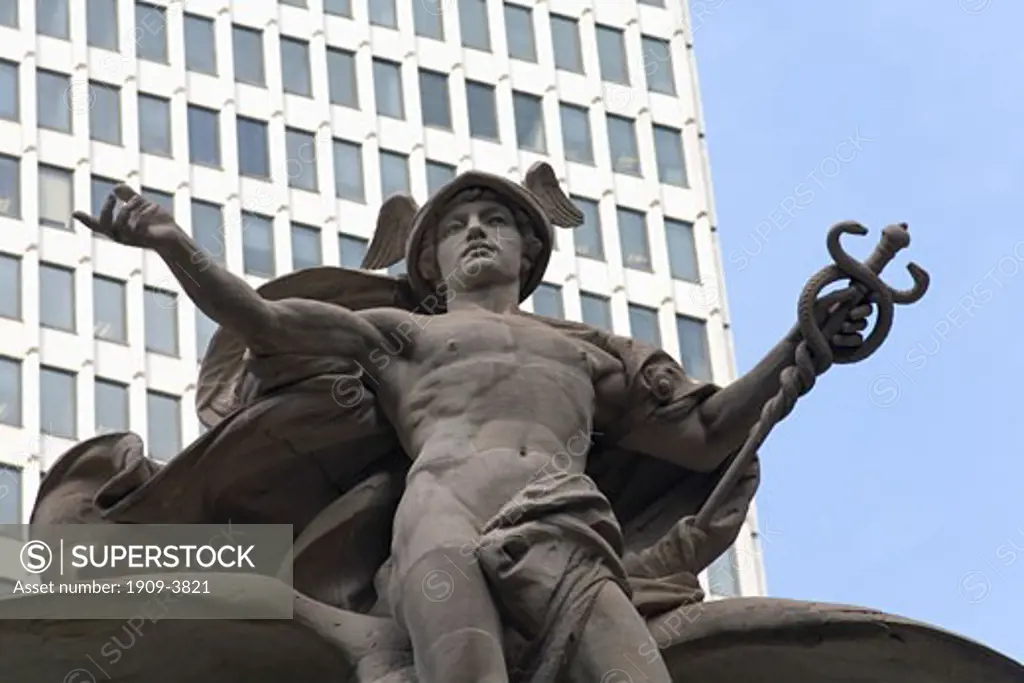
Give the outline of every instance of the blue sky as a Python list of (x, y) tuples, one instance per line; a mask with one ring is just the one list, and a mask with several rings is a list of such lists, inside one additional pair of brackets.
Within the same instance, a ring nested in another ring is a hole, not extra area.
[(794, 323), (796, 299), (807, 278), (829, 261), (823, 240), (830, 224), (854, 218), (871, 228), (870, 236), (847, 238), (847, 250), (863, 259), (887, 223), (908, 221), (914, 242), (884, 274), (895, 287), (911, 284), (903, 264), (912, 259), (931, 271), (930, 293), (917, 305), (897, 308), (893, 332), (878, 353), (860, 364), (832, 367), (761, 450), (764, 476), (758, 502), (770, 595), (865, 605), (936, 624), (1024, 660), (1020, 611), (1024, 603), (1024, 397), (1024, 230), (1019, 213), (1024, 182), (1024, 51), (1018, 34), (1024, 22), (1024, 3), (1007, 0), (841, 0), (791, 3), (748, 0), (693, 0), (695, 40), (729, 302), (740, 372), (747, 370)]

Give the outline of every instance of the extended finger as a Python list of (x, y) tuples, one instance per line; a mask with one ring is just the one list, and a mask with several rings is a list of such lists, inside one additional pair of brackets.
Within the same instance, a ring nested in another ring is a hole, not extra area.
[(851, 310), (847, 317), (850, 320), (863, 320), (871, 315), (873, 308), (871, 304), (862, 304), (851, 309)]
[(140, 196), (132, 187), (122, 183), (117, 185), (113, 189), (113, 194), (120, 200), (127, 203)]
[(92, 231), (100, 232), (100, 223), (96, 218), (83, 211), (76, 211), (72, 213), (72, 218), (80, 222)]
[(868, 325), (868, 321), (861, 319), (862, 320), (848, 321), (843, 323), (840, 330), (842, 334), (853, 334), (858, 333), (866, 329)]
[(133, 218), (135, 213), (138, 209), (142, 202), (142, 198), (137, 195), (130, 199), (120, 211), (114, 224), (114, 232), (119, 235), (124, 235), (128, 229), (134, 224)]
[(848, 348), (860, 346), (863, 342), (862, 337), (858, 334), (837, 334), (832, 337), (832, 345), (835, 347), (844, 348)]

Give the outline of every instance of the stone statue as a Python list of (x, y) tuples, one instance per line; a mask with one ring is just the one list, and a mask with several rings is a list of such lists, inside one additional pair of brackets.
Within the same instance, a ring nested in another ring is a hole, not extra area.
[[(74, 214), (86, 227), (119, 243), (153, 250), (163, 259), (198, 308), (220, 325), (201, 370), (196, 406), (209, 431), (164, 467), (146, 458), (135, 434), (104, 435), (84, 442), (64, 455), (45, 479), (33, 514), (33, 523), (287, 522), (295, 525), (296, 618), (307, 631), (307, 642), (340, 653), (347, 669), (298, 676), (304, 680), (457, 682), (674, 681), (690, 676), (680, 656), (661, 656), (694, 634), (693, 623), (658, 638), (675, 613), (704, 600), (696, 576), (735, 540), (760, 479), (756, 447), (831, 362), (854, 362), (875, 350), (889, 328), (893, 303), (908, 303), (923, 295), (928, 276), (916, 268), (912, 292), (892, 292), (876, 276), (906, 240), (906, 226), (887, 229), (880, 249), (863, 265), (839, 250), (838, 234), (865, 230), (845, 223), (829, 237), (836, 265), (818, 275), (801, 300), (799, 323), (746, 375), (723, 389), (693, 380), (664, 351), (577, 323), (543, 318), (518, 309), (540, 282), (553, 247), (554, 229), (578, 227), (583, 217), (562, 191), (550, 165), (531, 167), (522, 185), (476, 170), (459, 175), (421, 207), (405, 194), (384, 202), (363, 268), (372, 271), (406, 260), (408, 275), (397, 278), (335, 268), (299, 270), (257, 290), (207, 257), (162, 208), (121, 184), (96, 216)], [(819, 298), (823, 287), (845, 277), (855, 282), (845, 290)], [(879, 326), (864, 342), (867, 318), (877, 307)], [(196, 673), (220, 681), (235, 680), (231, 670)]]

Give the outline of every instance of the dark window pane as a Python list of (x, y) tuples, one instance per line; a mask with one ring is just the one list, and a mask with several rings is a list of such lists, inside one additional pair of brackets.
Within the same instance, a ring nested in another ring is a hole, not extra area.
[(676, 323), (677, 333), (680, 350), (680, 359), (684, 370), (689, 377), (702, 381), (710, 381), (712, 376), (708, 343), (704, 321), (684, 316), (676, 316)]
[(221, 163), (221, 158), (219, 128), (219, 117), (217, 112), (197, 106), (189, 105), (188, 112), (189, 154), (191, 163), (219, 167)]
[(671, 274), (675, 278), (696, 283), (700, 281), (693, 227), (691, 223), (666, 218), (664, 222)]
[(72, 129), (71, 107), (72, 93), (70, 79), (67, 75), (51, 71), (37, 70), (37, 114), (39, 127), (70, 133)]
[(596, 26), (596, 35), (602, 80), (625, 84), (629, 84), (629, 78), (625, 55), (624, 35), (621, 30), (603, 26)]
[(619, 207), (617, 211), (617, 219), (623, 263), (625, 267), (648, 271), (652, 269), (645, 214)]
[(138, 101), (139, 110), (140, 148), (142, 152), (168, 156), (172, 155), (172, 145), (170, 111), (170, 101), (166, 99), (149, 95), (139, 94)]
[(393, 28), (397, 28), (397, 16), (395, 0), (376, 0), (369, 3), (370, 23), (379, 26)]
[(456, 174), (456, 167), (438, 162), (427, 161), (426, 166), (428, 195), (432, 195), (454, 178)]
[(466, 81), (466, 92), (469, 120), (470, 133), (472, 137), (500, 141), (494, 87), (488, 84)]
[(49, 36), (65, 40), (69, 38), (69, 5), (68, 0), (36, 0), (36, 18), (37, 32), (41, 35)]
[(6, 26), (12, 28), (18, 28), (19, 23), (18, 8), (19, 0), (0, 0), (0, 25)]
[(120, 89), (103, 83), (95, 82), (89, 82), (89, 96), (90, 100), (89, 115), (90, 135), (91, 139), (114, 145), (122, 145), (121, 126)]
[(486, 0), (458, 0), (458, 11), (461, 37), (463, 46), (486, 51), (491, 49), (488, 17)]
[(444, 4), (433, 0), (413, 2), (414, 31), (416, 35), (439, 40), (444, 40), (443, 16)]
[(612, 167), (615, 172), (633, 175), (640, 175), (640, 163), (634, 122), (630, 119), (609, 115), (607, 121)]
[[(0, 525), (23, 524), (22, 498), (22, 473), (21, 469), (12, 465), (0, 464)], [(18, 584), (6, 580), (0, 591), (0, 598), (13, 594), (13, 588)], [(4, 535), (14, 535), (19, 532), (12, 530), (4, 532)]]
[(134, 36), (138, 58), (164, 63), (168, 62), (168, 47), (166, 25), (166, 10), (162, 7), (137, 2), (135, 8), (135, 31)]
[(18, 121), (20, 116), (19, 111), (19, 65), (15, 62), (0, 60), (0, 118)]
[(335, 188), (337, 197), (359, 202), (365, 202), (365, 197), (362, 152), (361, 145), (355, 143), (339, 140), (333, 140)]
[(240, 175), (262, 178), (270, 178), (270, 169), (267, 124), (265, 122), (243, 117), (237, 117), (237, 138), (239, 171)]
[(312, 97), (309, 48), (308, 43), (282, 37), (280, 42), (283, 85), (284, 92), (301, 96)]
[(560, 109), (560, 121), (566, 160), (593, 165), (594, 160), (588, 110), (567, 104), (561, 104)]
[(400, 119), (405, 119), (400, 64), (380, 59), (373, 59), (373, 75), (377, 115)]
[(155, 203), (164, 209), (173, 216), (175, 212), (174, 207), (174, 198), (172, 194), (143, 187), (140, 194), (146, 199)]
[(286, 132), (286, 142), (287, 162), (289, 186), (316, 192), (318, 188), (318, 179), (315, 138), (312, 134), (289, 128)]
[(198, 309), (195, 309), (196, 345), (197, 360), (201, 362), (207, 351), (211, 340), (218, 327), (214, 322)]
[(40, 420), (42, 433), (65, 438), (77, 438), (77, 419), (76, 374), (52, 368), (42, 367), (40, 374)]
[(20, 166), (19, 159), (12, 157), (0, 155), (0, 215), (16, 218), (20, 217)]
[(324, 0), (324, 9), (325, 13), (348, 17), (352, 17), (352, 9), (351, 0)]
[(601, 296), (584, 292), (580, 294), (581, 300), (581, 307), (582, 321), (587, 325), (608, 331), (612, 331), (612, 326), (610, 302), (608, 298)]
[[(92, 176), (90, 184), (91, 200), (91, 214), (97, 216), (101, 214), (103, 205), (112, 193), (116, 183), (109, 179), (96, 176)], [(120, 207), (123, 203), (118, 200), (116, 206)]]
[(554, 54), (556, 68), (578, 73), (583, 73), (583, 69), (578, 22), (573, 19), (556, 15), (551, 15), (551, 29)]
[(22, 277), (21, 258), (6, 254), (0, 254), (0, 317), (20, 320), (22, 316), (21, 298), (22, 294)]
[(293, 223), (291, 227), (291, 238), (293, 270), (298, 270), (322, 265), (322, 250), (320, 230), (314, 227), (301, 225)]
[(225, 263), (226, 250), (224, 238), (222, 206), (197, 200), (193, 200), (191, 204), (191, 221), (192, 237), (200, 248), (214, 261), (221, 264)]
[(126, 304), (126, 286), (124, 282), (97, 275), (93, 276), (93, 324), (94, 336), (99, 339), (123, 343), (127, 343)]
[(242, 231), (244, 271), (249, 274), (265, 277), (273, 277), (275, 273), (275, 265), (273, 231), (273, 223), (272, 219), (254, 214), (242, 212)]
[(95, 430), (97, 434), (128, 431), (130, 421), (129, 414), (130, 408), (128, 387), (122, 383), (96, 378), (95, 383)]
[(73, 200), (73, 176), (71, 171), (55, 167), (39, 165), (39, 224), (67, 230), (73, 229), (70, 223)]
[(632, 338), (657, 347), (661, 347), (661, 339), (657, 310), (642, 306), (630, 304), (628, 308), (631, 333)]
[(504, 8), (504, 15), (507, 41), (510, 57), (530, 62), (537, 62), (535, 39), (533, 25), (532, 12), (529, 8), (505, 3)]
[(662, 126), (653, 126), (656, 157), (660, 182), (681, 187), (688, 187), (688, 182), (685, 164), (682, 139), (680, 131)]
[(419, 84), (422, 112), (422, 121), (424, 126), (432, 126), (450, 130), (452, 126), (452, 121), (448, 80), (448, 75), (420, 69), (419, 74)]
[(355, 54), (345, 50), (328, 48), (327, 53), (327, 59), (329, 83), (329, 93), (330, 101), (334, 104), (359, 109), (359, 103), (355, 62)]
[(364, 257), (368, 246), (367, 240), (346, 235), (339, 235), (339, 255), (341, 267), (355, 269), (360, 269)]
[(75, 318), (75, 290), (74, 271), (63, 267), (40, 263), (39, 270), (40, 324), (45, 327), (71, 332), (76, 331)]
[(544, 283), (540, 283), (532, 295), (533, 307), (536, 314), (548, 317), (565, 319), (562, 289), (561, 287)]
[(145, 286), (144, 292), (145, 350), (172, 356), (178, 356), (178, 326), (177, 313), (178, 299), (176, 294)]
[(674, 71), (672, 62), (670, 44), (666, 41), (661, 40), (646, 36), (642, 36), (643, 63), (647, 86), (648, 90), (671, 95), (675, 95), (676, 91), (674, 80)]
[(519, 148), (542, 153), (546, 153), (546, 141), (542, 101), (540, 97), (523, 93), (513, 92), (514, 115)]
[(217, 76), (217, 63), (214, 22), (207, 18), (194, 15), (186, 14), (184, 18), (184, 28), (186, 69), (193, 71)]
[(119, 40), (117, 8), (117, 0), (90, 0), (86, 3), (87, 13), (87, 42), (91, 46), (119, 52)]
[(408, 163), (407, 155), (381, 150), (379, 155), (381, 180), (382, 197), (386, 198), (395, 193), (408, 193), (410, 189)]
[(12, 426), (22, 426), (22, 365), (20, 361), (0, 356), (0, 423)]
[(604, 261), (603, 240), (598, 202), (574, 196), (572, 200), (584, 215), (584, 223), (573, 231), (576, 255)]
[(157, 460), (165, 462), (176, 455), (181, 449), (181, 422), (180, 399), (170, 395), (149, 391), (147, 395), (147, 423), (148, 428), (146, 442), (150, 456)]
[(264, 87), (266, 83), (262, 32), (258, 30), (235, 25), (232, 30), (232, 35), (235, 79), (240, 82)]

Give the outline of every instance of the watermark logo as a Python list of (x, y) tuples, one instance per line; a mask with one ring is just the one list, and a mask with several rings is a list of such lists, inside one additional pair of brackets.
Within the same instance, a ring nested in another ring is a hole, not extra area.
[(53, 559), (53, 553), (48, 544), (39, 540), (33, 540), (26, 543), (22, 548), (20, 554), (20, 561), (22, 566), (28, 574), (38, 575), (43, 573), (52, 565)]

